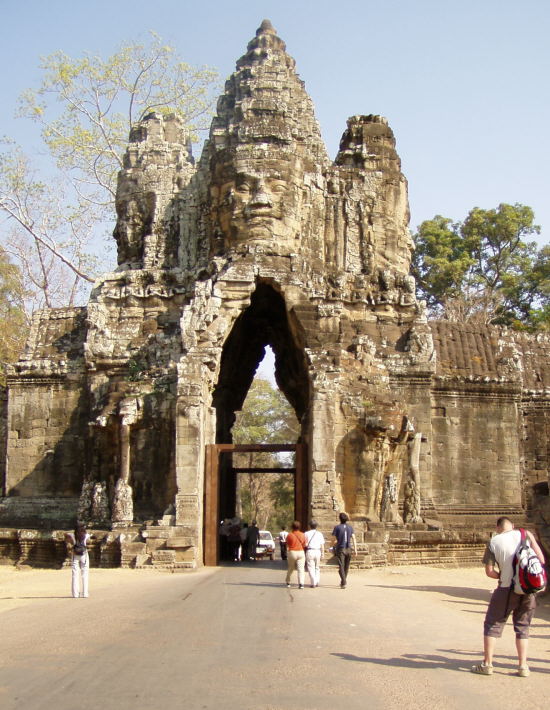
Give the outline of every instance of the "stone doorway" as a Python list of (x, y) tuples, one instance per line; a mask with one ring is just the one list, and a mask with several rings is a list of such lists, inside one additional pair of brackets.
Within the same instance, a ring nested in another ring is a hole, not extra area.
[[(294, 312), (288, 310), (281, 290), (273, 280), (258, 279), (248, 305), (236, 319), (223, 347), (218, 380), (212, 396), (212, 404), (216, 411), (215, 444), (206, 445), (204, 528), (204, 560), (206, 565), (216, 565), (219, 560), (218, 526), (221, 519), (235, 516), (236, 504), (237, 471), (233, 466), (231, 454), (235, 452), (295, 452), (295, 464), (293, 468), (281, 468), (281, 472), (294, 472), (295, 504), (295, 516), (301, 520), (307, 520), (309, 500), (308, 466), (306, 452), (308, 417), (310, 402), (310, 383), (302, 332)], [(233, 444), (232, 430), (237, 412), (241, 410), (259, 365), (269, 345), (275, 356), (275, 379), (277, 385), (293, 409), (299, 423), (300, 433), (295, 444)]]
[(304, 438), (310, 395), (309, 375), (304, 348), (304, 336), (293, 311), (287, 311), (284, 297), (274, 283), (259, 280), (250, 297), (250, 305), (238, 316), (223, 346), (219, 377), (213, 393), (212, 404), (216, 411), (216, 444), (232, 443), (231, 430), (235, 421), (235, 412), (240, 411), (243, 405), (259, 364), (262, 360), (267, 346), (271, 347), (275, 357), (275, 379), (277, 385), (295, 412)]
[[(220, 555), (219, 526), (221, 518), (234, 514), (234, 507), (235, 485), (237, 472), (294, 473), (294, 518), (305, 522), (308, 516), (309, 502), (307, 454), (305, 444), (272, 445), (252, 444), (248, 445), (214, 444), (206, 446), (205, 467), (204, 534), (203, 548), (204, 552), (204, 565), (215, 566), (219, 563)], [(295, 454), (294, 466), (264, 469), (256, 467), (250, 469), (234, 468), (231, 462), (231, 453), (239, 453), (258, 452), (268, 452), (272, 453), (291, 452)]]

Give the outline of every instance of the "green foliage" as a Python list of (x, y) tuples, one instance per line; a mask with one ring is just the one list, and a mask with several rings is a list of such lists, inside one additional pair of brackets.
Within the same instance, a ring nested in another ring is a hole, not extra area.
[(442, 302), (444, 298), (457, 296), (468, 271), (474, 262), (460, 233), (460, 224), (453, 223), (450, 219), (437, 215), (431, 220), (424, 221), (419, 227), (415, 236), (416, 248), (414, 253), (412, 269), (421, 293), (427, 303), (428, 307), (433, 308)]
[(253, 382), (250, 388), (242, 410), (238, 412), (235, 424), (232, 430), (234, 444), (241, 443), (281, 444), (295, 441), (298, 435), (298, 424), (293, 410), (280, 390), (276, 388), (266, 379), (258, 377)]
[[(242, 410), (238, 415), (232, 431), (234, 443), (249, 444), (287, 444), (296, 442), (299, 436), (299, 426), (294, 412), (281, 391), (273, 387), (269, 381), (261, 378), (256, 378), (252, 384)], [(292, 474), (281, 474), (249, 473), (239, 474), (238, 489), (242, 518), (249, 522), (255, 518), (261, 527), (272, 530), (284, 524), (288, 526), (294, 515), (294, 483)], [(251, 468), (258, 466), (264, 468), (281, 466), (288, 467), (292, 465), (289, 454), (251, 453), (233, 455), (233, 466)]]
[(16, 362), (25, 342), (28, 332), (28, 326), (23, 303), (25, 295), (19, 270), (10, 260), (4, 249), (0, 246), (0, 384), (5, 385), (5, 373), (6, 365)]
[(499, 323), (522, 328), (543, 327), (549, 290), (548, 273), (549, 256), (547, 246), (538, 252), (536, 242), (526, 240), (532, 235), (539, 233), (540, 229), (535, 223), (532, 208), (518, 204), (501, 204), (495, 209), (472, 208), (464, 222), (455, 223), (439, 215), (421, 224), (416, 232), (416, 251), (413, 258), (412, 272), (417, 280), (419, 294), (425, 299), (432, 314), (452, 320), (476, 320), (487, 323)]
[(132, 382), (137, 382), (141, 380), (144, 372), (146, 368), (146, 364), (140, 360), (135, 358), (130, 358), (128, 362), (126, 380)]
[(273, 532), (278, 531), (284, 526), (288, 528), (294, 518), (294, 480), (292, 474), (279, 474), (271, 483), (271, 493), (273, 501), (273, 510), (269, 521), (270, 528)]

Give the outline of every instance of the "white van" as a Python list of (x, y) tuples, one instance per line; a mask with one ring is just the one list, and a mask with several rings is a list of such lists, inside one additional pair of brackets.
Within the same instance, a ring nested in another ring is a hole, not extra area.
[(270, 557), (268, 558), (273, 561), (275, 549), (275, 543), (272, 536), (271, 532), (262, 530), (259, 530), (259, 541), (258, 545), (256, 549), (256, 557)]

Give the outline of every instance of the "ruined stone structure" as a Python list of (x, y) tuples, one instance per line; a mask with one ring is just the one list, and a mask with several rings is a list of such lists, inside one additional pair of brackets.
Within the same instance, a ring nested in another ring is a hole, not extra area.
[[(66, 528), (77, 515), (104, 532), (97, 541), (96, 564), (200, 565), (217, 532), (205, 525), (207, 509), (217, 519), (235, 514), (231, 470), (206, 465), (214, 444), (230, 444), (233, 423), (268, 344), (275, 352), (277, 381), (301, 424), (298, 510), (303, 517), (313, 515), (330, 530), (340, 509), (350, 512), (361, 546), (363, 563), (475, 560), (497, 513), (508, 514), (547, 535), (550, 382), (549, 339), (428, 321), (409, 272), (413, 245), (410, 234), (407, 189), (391, 129), (380, 115), (350, 117), (335, 161), (329, 160), (308, 96), (282, 41), (265, 20), (228, 81), (200, 159), (195, 166), (180, 118), (152, 113), (132, 130), (117, 193), (118, 268), (97, 281), (87, 307), (37, 313), (25, 352), (9, 378), (4, 486), (0, 507), (4, 556), (13, 559), (24, 546), (17, 528)], [(213, 501), (205, 471), (220, 478), (212, 482), (221, 499)], [(35, 536), (57, 546), (58, 533), (36, 532)]]

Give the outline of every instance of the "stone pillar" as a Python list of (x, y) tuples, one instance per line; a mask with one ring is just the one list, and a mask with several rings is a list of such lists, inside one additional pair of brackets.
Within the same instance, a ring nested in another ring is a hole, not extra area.
[(130, 428), (129, 424), (125, 423), (124, 416), (120, 422), (119, 431), (120, 462), (119, 479), (127, 483), (129, 482), (130, 468)]
[[(337, 429), (336, 414), (339, 399), (334, 395), (335, 390), (330, 380), (334, 377), (318, 370), (311, 378), (312, 388), (312, 403), (309, 418), (309, 449), (311, 477), (310, 496), (312, 517), (318, 520), (321, 528), (325, 530), (332, 530), (338, 512), (344, 507), (341, 487), (342, 472), (337, 470), (335, 450), (336, 450)], [(309, 352), (310, 358), (316, 358), (316, 354)]]
[(178, 365), (178, 401), (176, 409), (176, 473), (177, 491), (175, 503), (176, 511), (176, 524), (183, 534), (190, 539), (195, 562), (198, 567), (203, 564), (203, 532), (204, 516), (203, 511), (205, 456), (205, 445), (215, 443), (215, 410), (209, 406), (211, 399), (210, 392), (212, 373), (205, 367), (200, 353), (195, 357), (194, 353), (188, 353), (185, 359)]
[(134, 398), (123, 400), (119, 406), (120, 419), (119, 424), (119, 458), (120, 462), (119, 475), (115, 488), (112, 516), (113, 523), (133, 523), (133, 492), (129, 483), (130, 477), (131, 454), (130, 445), (130, 425), (136, 422), (139, 408), (138, 401)]

